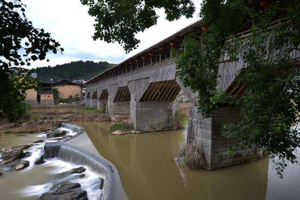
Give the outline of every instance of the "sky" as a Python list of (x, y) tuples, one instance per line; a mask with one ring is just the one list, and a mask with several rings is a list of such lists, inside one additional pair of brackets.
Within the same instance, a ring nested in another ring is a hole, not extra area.
[(118, 64), (127, 58), (143, 50), (164, 39), (199, 19), (199, 13), (201, 0), (193, 0), (196, 6), (196, 11), (191, 19), (182, 18), (176, 21), (170, 22), (165, 19), (165, 15), (163, 10), (158, 10), (160, 17), (156, 26), (154, 26), (137, 35), (137, 38), (141, 40), (139, 47), (128, 54), (126, 54), (122, 47), (117, 43), (108, 43), (99, 40), (95, 41), (92, 38), (94, 31), (94, 18), (88, 15), (88, 7), (81, 4), (79, 0), (24, 0), (23, 3), (25, 3), (27, 7), (26, 12), (27, 18), (31, 21), (35, 27), (45, 29), (45, 31), (50, 32), (52, 37), (59, 42), (65, 50), (63, 54), (48, 54), (47, 58), (49, 58), (51, 62), (41, 61), (36, 61), (28, 68), (33, 68), (45, 66), (53, 66), (74, 61), (83, 60), (83, 61), (90, 60), (97, 62), (101, 61), (105, 61)]

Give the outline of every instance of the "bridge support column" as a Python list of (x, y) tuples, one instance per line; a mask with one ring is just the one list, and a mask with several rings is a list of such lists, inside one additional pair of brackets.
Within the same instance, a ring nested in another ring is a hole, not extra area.
[(84, 100), (85, 106), (89, 106), (88, 107), (90, 106), (90, 102), (91, 102), (90, 98), (85, 98), (85, 102)]
[(98, 101), (98, 110), (100, 110), (100, 112), (105, 113), (106, 113), (107, 106), (108, 104), (108, 100), (106, 99), (101, 99), (99, 100)]
[(230, 138), (222, 135), (222, 129), (224, 124), (237, 123), (240, 121), (240, 108), (234, 107), (221, 107), (216, 110), (213, 114), (211, 118), (205, 118), (198, 112), (197, 107), (195, 100), (192, 105), (190, 112), (187, 139), (187, 144), (196, 143), (203, 153), (206, 163), (203, 167), (209, 170), (216, 169), (243, 163), (259, 159), (265, 156), (265, 150), (254, 147), (246, 149), (237, 149), (233, 151), (233, 154), (230, 153), (230, 147), (234, 147), (236, 139), (232, 137)]
[(129, 101), (126, 101), (122, 102), (109, 102), (109, 114), (122, 114), (129, 115), (130, 113), (130, 103)]
[(110, 95), (109, 96), (108, 98), (109, 114), (122, 114), (129, 115), (130, 109), (130, 93), (127, 86), (122, 86), (124, 87), (118, 87), (112, 88), (115, 90), (109, 90)]
[(94, 107), (97, 108), (98, 106), (97, 98), (91, 98), (91, 102), (90, 100), (91, 104), (90, 102), (90, 107)]
[(137, 101), (137, 95), (131, 95), (130, 110), (130, 119), (134, 126), (137, 130), (146, 131), (174, 130), (175, 128), (177, 118), (175, 116), (177, 107), (175, 103), (164, 101)]

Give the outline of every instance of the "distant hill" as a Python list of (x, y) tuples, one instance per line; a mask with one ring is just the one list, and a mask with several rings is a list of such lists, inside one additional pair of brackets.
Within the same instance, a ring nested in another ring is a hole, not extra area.
[(76, 61), (74, 62), (68, 63), (60, 65), (56, 65), (55, 67), (40, 67), (36, 69), (37, 75), (39, 80), (42, 81), (47, 82), (51, 82), (51, 78), (53, 83), (62, 80), (67, 80), (71, 81), (76, 80), (87, 80), (93, 77), (107, 69), (112, 67), (116, 65), (106, 62), (81, 61)]

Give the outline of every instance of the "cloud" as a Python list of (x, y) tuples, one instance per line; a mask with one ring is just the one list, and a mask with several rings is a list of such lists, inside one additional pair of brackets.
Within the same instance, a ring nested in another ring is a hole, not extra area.
[[(163, 10), (159, 10), (160, 16), (158, 24), (137, 35), (141, 42), (137, 49), (127, 54), (118, 43), (111, 43), (109, 44), (103, 41), (95, 41), (91, 38), (94, 32), (94, 19), (88, 15), (88, 7), (82, 5), (79, 0), (27, 0), (23, 3), (27, 4), (26, 15), (32, 21), (34, 26), (39, 28), (43, 28), (50, 33), (53, 38), (60, 42), (65, 51), (63, 55), (56, 55), (50, 54), (48, 57), (51, 62), (41, 61), (36, 62), (30, 67), (47, 66), (53, 66), (57, 64), (61, 64), (72, 61), (81, 60), (90, 60), (99, 61), (104, 60), (113, 63), (118, 63), (158, 42), (195, 21), (199, 19), (196, 12), (192, 19), (187, 19), (183, 18), (179, 20), (172, 22), (165, 20), (165, 16)], [(194, 0), (197, 10), (199, 10), (201, 0)]]

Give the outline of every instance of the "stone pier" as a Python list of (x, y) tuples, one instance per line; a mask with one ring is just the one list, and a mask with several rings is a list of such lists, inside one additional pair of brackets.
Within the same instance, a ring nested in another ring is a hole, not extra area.
[(172, 130), (175, 128), (176, 118), (176, 112), (177, 108), (175, 103), (163, 101), (158, 102), (152, 101), (137, 101), (135, 95), (132, 95), (132, 99), (130, 103), (130, 119), (136, 129), (146, 131)]
[(228, 124), (235, 124), (239, 123), (240, 119), (240, 108), (236, 107), (219, 107), (213, 114), (211, 118), (205, 118), (198, 112), (197, 107), (195, 101), (191, 107), (189, 121), (187, 140), (187, 144), (196, 143), (203, 153), (206, 163), (203, 167), (210, 170), (226, 167), (252, 161), (265, 157), (266, 155), (264, 150), (255, 147), (244, 149), (236, 149), (231, 150), (235, 145), (236, 138), (232, 137), (226, 137), (222, 135), (223, 125)]

